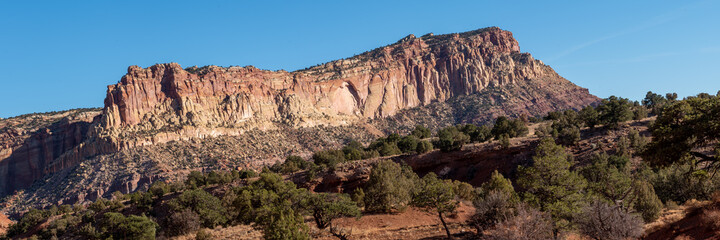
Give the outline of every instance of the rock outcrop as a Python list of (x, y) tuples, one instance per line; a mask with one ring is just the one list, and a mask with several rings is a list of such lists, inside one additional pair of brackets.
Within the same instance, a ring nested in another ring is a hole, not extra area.
[(254, 67), (208, 67), (183, 69), (178, 63), (158, 64), (145, 69), (135, 66), (128, 67), (128, 72), (118, 84), (109, 86), (102, 121), (102, 136), (108, 136), (121, 147), (130, 147), (193, 137), (242, 134), (244, 130), (267, 127), (279, 123), (302, 127), (346, 124), (362, 118), (374, 118), (392, 116), (400, 110), (427, 105), (433, 102), (442, 102), (454, 96), (472, 94), (491, 86), (502, 86), (543, 78), (546, 84), (556, 84), (561, 94), (571, 93), (573, 103), (564, 107), (571, 108), (588, 104), (598, 99), (584, 90), (561, 78), (550, 68), (527, 53), (520, 53), (518, 43), (509, 32), (494, 27), (464, 33), (433, 36), (429, 34), (419, 38), (410, 35), (393, 44), (352, 57), (293, 72), (260, 70)]
[[(18, 129), (18, 118), (0, 119), (0, 197), (30, 186), (35, 180), (46, 179), (37, 188), (55, 192), (54, 186), (71, 186), (69, 176), (80, 178), (71, 181), (101, 183), (104, 189), (96, 189), (94, 195), (102, 195), (113, 189), (132, 192), (142, 183), (158, 179), (157, 172), (171, 172), (183, 168), (181, 164), (145, 171), (140, 175), (113, 173), (101, 179), (92, 173), (93, 167), (75, 167), (89, 159), (100, 164), (119, 160), (118, 169), (129, 166), (122, 161), (143, 162), (136, 168), (164, 166), (155, 160), (164, 158), (154, 153), (151, 147), (159, 144), (180, 145), (186, 141), (222, 136), (239, 138), (228, 142), (255, 142), (243, 134), (255, 131), (289, 133), (288, 129), (302, 129), (300, 137), (265, 136), (266, 139), (277, 139), (284, 146), (233, 146), (271, 159), (225, 157), (222, 161), (213, 153), (208, 157), (233, 167), (248, 167), (281, 159), (292, 150), (294, 154), (303, 154), (329, 144), (333, 146), (349, 137), (372, 138), (375, 134), (364, 132), (356, 137), (346, 133), (355, 129), (372, 129), (387, 132), (404, 130), (416, 123), (437, 127), (462, 122), (485, 122), (499, 115), (537, 115), (556, 110), (576, 109), (595, 102), (599, 99), (561, 77), (551, 68), (527, 53), (521, 53), (518, 44), (510, 32), (493, 27), (462, 33), (440, 35), (408, 36), (395, 43), (349, 58), (291, 72), (262, 70), (254, 67), (192, 67), (184, 69), (177, 63), (159, 64), (146, 68), (131, 66), (118, 84), (109, 86), (102, 113), (94, 110), (78, 115), (47, 119), (47, 124), (28, 130)], [(308, 144), (314, 133), (325, 127), (343, 127), (332, 130), (337, 138)], [(114, 182), (119, 176), (129, 180), (122, 183)], [(202, 160), (194, 156), (182, 159), (190, 161)], [(199, 144), (204, 147), (215, 147), (211, 142)], [(66, 195), (72, 190), (62, 189)], [(91, 189), (97, 186), (83, 186)]]
[[(2, 120), (0, 124), (0, 196), (28, 187), (36, 180), (43, 177), (48, 172), (46, 168), (57, 159), (64, 155), (70, 155), (74, 149), (87, 140), (91, 124), (100, 113), (99, 109), (86, 109), (82, 110), (74, 110), (53, 114), (40, 114)], [(68, 167), (59, 165), (58, 168)]]

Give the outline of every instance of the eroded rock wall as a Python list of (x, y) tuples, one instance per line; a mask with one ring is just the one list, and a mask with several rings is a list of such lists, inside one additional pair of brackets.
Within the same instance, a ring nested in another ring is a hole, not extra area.
[[(421, 106), (437, 101), (444, 101), (454, 96), (471, 94), (491, 86), (500, 86), (533, 79), (549, 79), (548, 85), (560, 81), (569, 82), (556, 74), (551, 68), (532, 58), (530, 54), (520, 53), (518, 44), (510, 32), (493, 27), (465, 33), (434, 36), (428, 35), (418, 38), (411, 35), (394, 44), (352, 57), (293, 72), (261, 70), (253, 67), (210, 67), (184, 69), (176, 63), (154, 65), (145, 69), (133, 65), (118, 84), (109, 86), (102, 123), (105, 134), (127, 141), (159, 132), (179, 132), (181, 128), (191, 127), (192, 131), (175, 135), (237, 135), (248, 129), (267, 127), (269, 123), (282, 123), (303, 127), (322, 125), (343, 125), (362, 118), (374, 118), (392, 116), (400, 110)], [(561, 91), (585, 93), (578, 102), (587, 103), (597, 100), (585, 90), (571, 84), (563, 84)], [(146, 143), (141, 141), (129, 145), (141, 145)]]
[[(551, 68), (527, 53), (522, 53), (512, 33), (493, 27), (458, 34), (409, 36), (395, 43), (352, 57), (292, 72), (263, 70), (252, 67), (194, 67), (183, 69), (178, 63), (160, 64), (145, 68), (131, 66), (118, 84), (109, 86), (102, 113), (97, 111), (64, 119), (48, 119), (48, 125), (17, 131), (17, 119), (0, 119), (0, 197), (29, 186), (39, 179), (65, 179), (51, 174), (67, 172), (84, 161), (145, 146), (222, 136), (243, 136), (249, 131), (270, 131), (281, 132), (285, 129), (305, 128), (309, 134), (324, 126), (353, 126), (367, 122), (386, 132), (409, 128), (416, 123), (437, 127), (460, 122), (486, 122), (500, 115), (536, 115), (563, 109), (576, 109), (597, 101), (597, 97), (561, 77)], [(269, 146), (272, 159), (244, 159), (254, 163), (282, 159), (277, 146)], [(296, 147), (306, 153), (319, 147), (299, 141), (285, 141), (305, 147)], [(126, 178), (155, 180), (154, 172)], [(134, 191), (137, 185), (119, 184), (119, 190)], [(135, 161), (135, 156), (123, 156), (112, 159)], [(118, 179), (100, 179), (94, 182), (109, 184)], [(113, 188), (105, 186), (94, 195), (100, 195)], [(44, 182), (42, 189), (56, 189), (46, 186), (57, 184)], [(84, 177), (92, 176), (94, 170), (90, 169)], [(63, 186), (73, 186), (66, 178)], [(234, 146), (245, 150), (253, 146)], [(154, 160), (145, 159), (152, 168)]]

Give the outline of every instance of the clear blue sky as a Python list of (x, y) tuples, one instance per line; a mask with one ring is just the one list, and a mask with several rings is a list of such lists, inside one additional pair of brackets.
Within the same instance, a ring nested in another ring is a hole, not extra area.
[(359, 53), (394, 42), (409, 34), (421, 35), (430, 32), (438, 34), (466, 31), (491, 26), (512, 31), (520, 43), (521, 51), (528, 52), (553, 67), (558, 73), (600, 97), (616, 95), (640, 100), (648, 90), (662, 93), (675, 92), (682, 96), (703, 92), (716, 93), (720, 85), (720, 1), (560, 1), (552, 3), (543, 1), (375, 1), (335, 1), (265, 1), (258, 3), (234, 1), (3, 1), (0, 5), (0, 118), (22, 114), (83, 107), (102, 107), (107, 85), (117, 83), (129, 65), (149, 66), (156, 63), (176, 62), (185, 67), (196, 65), (253, 65), (260, 68), (294, 70)]

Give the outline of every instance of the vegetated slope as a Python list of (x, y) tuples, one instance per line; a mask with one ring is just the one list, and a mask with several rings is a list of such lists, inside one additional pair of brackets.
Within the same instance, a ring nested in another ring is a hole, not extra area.
[[(499, 141), (468, 144), (458, 151), (444, 152), (437, 150), (422, 154), (399, 155), (340, 163), (334, 170), (321, 173), (314, 178), (307, 178), (307, 171), (296, 172), (285, 177), (296, 182), (299, 186), (318, 192), (352, 192), (356, 188), (364, 184), (374, 164), (386, 159), (408, 164), (421, 176), (433, 172), (446, 178), (470, 182), (477, 187), (487, 181), (492, 170), (498, 170), (507, 176), (512, 176), (519, 165), (529, 165), (539, 137), (532, 136), (513, 138), (508, 147), (502, 147)], [(348, 232), (354, 237), (373, 239), (399, 238), (404, 239), (442, 239), (442, 226), (435, 215), (420, 211), (414, 207), (398, 214), (369, 214), (360, 219), (350, 218), (337, 219), (335, 226)], [(586, 128), (582, 130), (579, 141), (567, 149), (577, 161), (575, 167), (579, 168), (587, 164), (592, 155), (607, 152), (611, 153), (620, 147), (620, 139), (633, 132), (647, 136), (647, 126), (654, 118), (647, 118), (639, 121), (631, 121), (621, 125), (617, 128)], [(475, 231), (466, 221), (474, 211), (469, 202), (460, 203), (457, 213), (448, 216), (449, 228), (456, 237), (471, 239), (475, 238)], [(263, 232), (246, 225), (235, 225), (203, 231), (211, 236), (219, 238), (260, 239)], [(216, 197), (227, 194), (230, 187), (247, 184), (251, 179), (226, 184), (208, 186), (204, 189)], [(311, 219), (305, 219), (305, 223), (311, 226), (311, 236), (321, 239), (335, 239), (328, 232), (315, 228)], [(128, 214), (135, 214), (141, 209), (133, 200), (125, 202), (121, 212)], [(179, 192), (163, 196), (161, 202), (169, 202), (178, 197)], [(637, 166), (637, 153), (630, 149), (629, 156), (635, 156), (632, 165)], [(531, 124), (531, 129), (539, 128), (547, 122)], [(192, 239), (194, 234), (179, 236), (179, 239)], [(167, 217), (152, 210), (154, 215), (159, 219)], [(716, 236), (711, 232), (703, 232), (704, 236)], [(60, 238), (72, 237), (77, 235), (64, 235)], [(156, 201), (153, 206), (164, 206)], [(42, 226), (34, 232), (43, 232)]]
[[(85, 117), (81, 122), (68, 121), (69, 126), (79, 126), (61, 131), (43, 128), (18, 134), (27, 139), (42, 139), (42, 144), (32, 141), (12, 141), (18, 144), (4, 144), (0, 161), (0, 197), (26, 188), (23, 199), (32, 199), (32, 203), (70, 203), (105, 196), (116, 190), (126, 193), (147, 187), (147, 183), (160, 179), (170, 178), (194, 168), (254, 168), (283, 159), (288, 154), (306, 155), (319, 148), (336, 147), (352, 139), (364, 142), (389, 132), (406, 132), (417, 123), (429, 126), (433, 129), (462, 122), (483, 123), (502, 115), (515, 116), (532, 116), (563, 109), (575, 109), (599, 101), (596, 97), (561, 77), (548, 66), (519, 51), (519, 45), (510, 32), (493, 27), (459, 34), (410, 36), (396, 43), (352, 57), (293, 72), (260, 70), (253, 67), (208, 67), (183, 69), (177, 64), (158, 64), (145, 69), (133, 65), (118, 84), (109, 87), (102, 114)], [(0, 134), (11, 132), (5, 128)], [(29, 204), (18, 200), (15, 204)]]
[[(305, 171), (299, 171), (288, 177), (300, 186), (320, 192), (339, 192), (350, 193), (357, 187), (362, 185), (368, 178), (373, 165), (379, 161), (387, 159), (407, 164), (421, 176), (433, 172), (443, 178), (467, 182), (475, 186), (479, 186), (490, 178), (492, 172), (496, 170), (508, 177), (514, 178), (518, 166), (530, 164), (536, 146), (540, 138), (533, 135), (524, 137), (512, 138), (508, 148), (501, 147), (498, 141), (468, 144), (464, 145), (461, 150), (448, 152), (437, 150), (421, 154), (411, 154), (360, 160), (341, 164), (333, 171), (321, 173), (313, 181), (307, 181)], [(647, 118), (642, 120), (632, 121), (615, 129), (593, 128), (586, 128), (581, 131), (581, 139), (574, 145), (566, 148), (573, 155), (577, 167), (586, 166), (594, 155), (603, 153), (614, 154), (619, 145), (619, 139), (634, 131), (645, 137), (649, 137), (648, 125), (655, 118)], [(642, 161), (634, 149), (630, 149), (631, 166), (635, 167)], [(530, 128), (535, 128), (548, 122), (531, 124)]]
[(24, 115), (0, 120), (0, 197), (17, 190), (24, 188), (32, 184), (33, 180), (40, 178), (47, 173), (45, 168), (55, 159), (60, 157), (87, 140), (92, 123), (101, 114), (101, 109), (76, 109), (67, 111)]

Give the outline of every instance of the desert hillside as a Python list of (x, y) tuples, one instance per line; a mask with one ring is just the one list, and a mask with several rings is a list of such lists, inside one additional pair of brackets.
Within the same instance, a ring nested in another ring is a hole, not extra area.
[(103, 109), (82, 109), (43, 114), (31, 114), (0, 120), (0, 197), (14, 195), (23, 200), (13, 201), (15, 205), (44, 206), (59, 204), (85, 203), (102, 197), (108, 198), (112, 192), (129, 193), (147, 188), (153, 181), (181, 179), (191, 170), (261, 169), (292, 154), (306, 156), (320, 149), (340, 146), (352, 140), (367, 143), (388, 133), (406, 133), (419, 124), (435, 129), (460, 123), (489, 123), (499, 116), (522, 117), (539, 116), (551, 111), (580, 108), (600, 100), (557, 74), (553, 69), (520, 50), (519, 45), (510, 32), (492, 27), (468, 32), (439, 35), (409, 36), (391, 44), (351, 57), (291, 72), (262, 70), (252, 67), (221, 67), (213, 66), (184, 68), (174, 63), (153, 65), (147, 68), (132, 66), (117, 84), (109, 86)]

